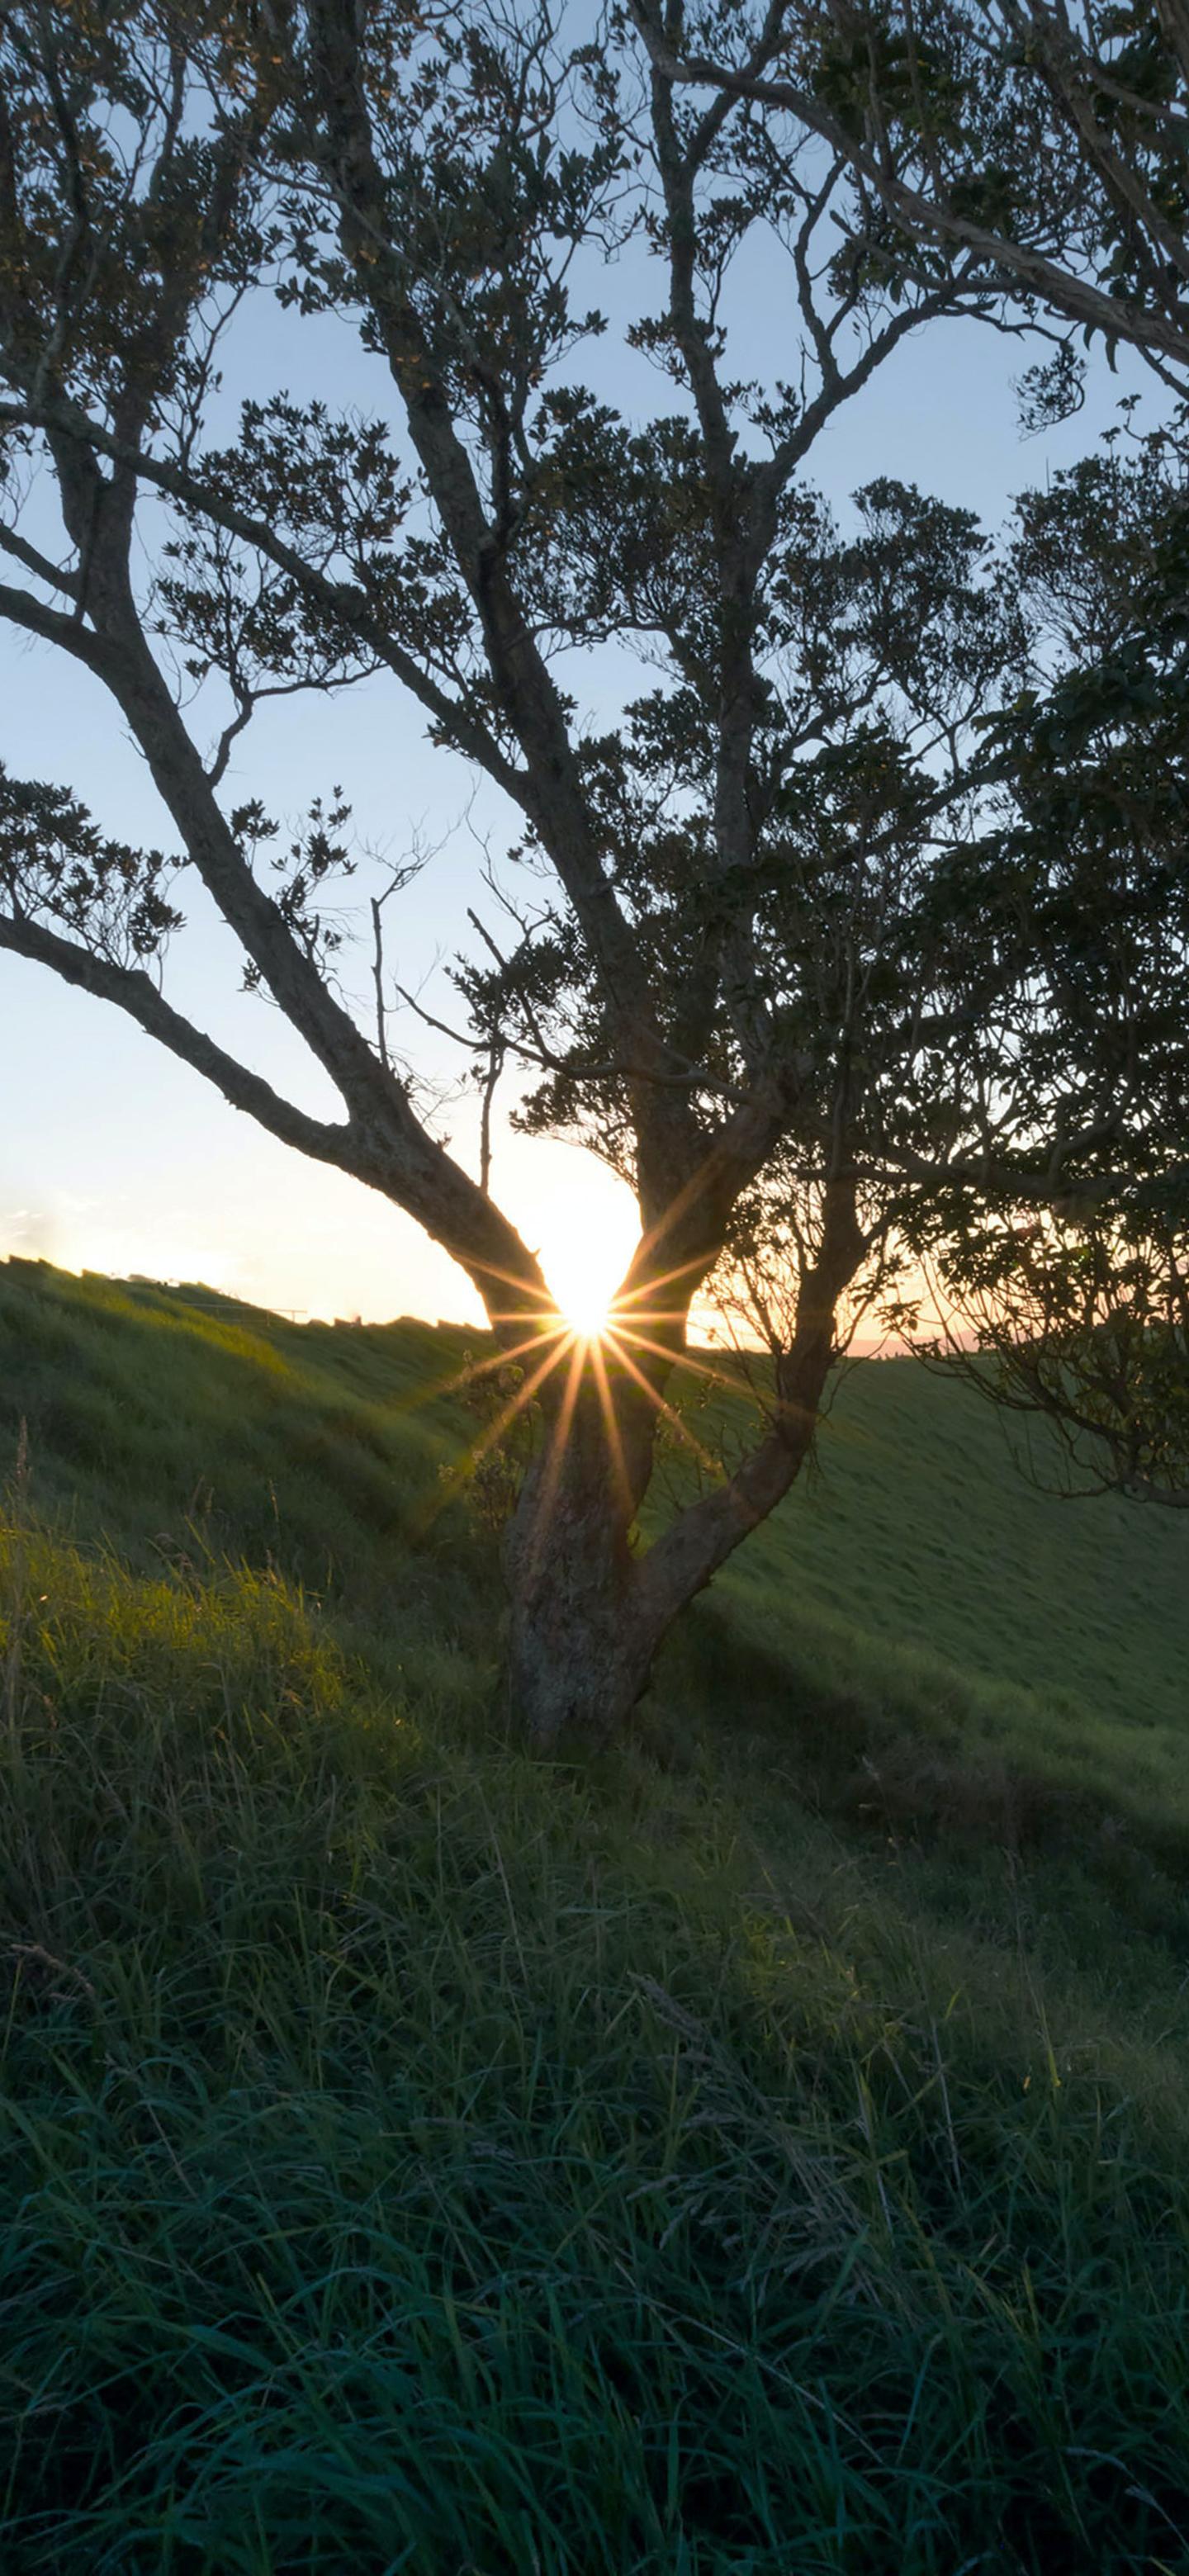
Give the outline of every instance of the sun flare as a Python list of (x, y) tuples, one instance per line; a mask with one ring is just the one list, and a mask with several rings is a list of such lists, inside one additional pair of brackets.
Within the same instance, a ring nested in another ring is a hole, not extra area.
[(535, 1249), (561, 1331), (559, 1353), (576, 1342), (597, 1348), (617, 1326), (615, 1302), (639, 1246), (640, 1209), (625, 1184), (586, 1153), (558, 1144), (551, 1149), (534, 1203), (515, 1213), (525, 1238)]
[(574, 1229), (569, 1241), (547, 1261), (547, 1275), (560, 1318), (577, 1341), (594, 1342), (604, 1339), (610, 1323), (613, 1301), (623, 1268), (616, 1244), (601, 1242), (596, 1233)]
[(576, 1293), (567, 1295), (559, 1310), (574, 1336), (581, 1341), (599, 1341), (605, 1336), (610, 1320), (609, 1299), (593, 1283), (585, 1288), (579, 1287)]

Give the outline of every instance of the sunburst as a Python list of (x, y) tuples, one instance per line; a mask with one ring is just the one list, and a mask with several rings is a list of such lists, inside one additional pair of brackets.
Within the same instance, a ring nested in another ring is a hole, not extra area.
[(595, 1279), (584, 1284), (578, 1281), (567, 1291), (562, 1312), (566, 1325), (577, 1342), (597, 1346), (608, 1332), (611, 1315), (611, 1300)]
[(426, 1516), (429, 1520), (467, 1481), (479, 1461), (509, 1433), (518, 1416), (547, 1395), (550, 1416), (537, 1486), (532, 1549), (545, 1539), (583, 1386), (592, 1390), (603, 1427), (612, 1478), (628, 1503), (629, 1481), (612, 1379), (630, 1380), (705, 1470), (715, 1473), (715, 1463), (680, 1410), (655, 1385), (657, 1360), (677, 1361), (681, 1369), (722, 1386), (724, 1374), (704, 1356), (673, 1344), (685, 1304), (687, 1273), (652, 1277), (644, 1287), (608, 1284), (608, 1245), (596, 1239), (579, 1240), (576, 1232), (548, 1266), (553, 1303), (532, 1321), (518, 1302), (505, 1318), (504, 1331), (516, 1320), (522, 1328), (518, 1338), (500, 1338), (495, 1349), (469, 1362), (445, 1384), (422, 1390), (421, 1399), (485, 1381), (493, 1387), (493, 1411), (466, 1457), (442, 1481)]

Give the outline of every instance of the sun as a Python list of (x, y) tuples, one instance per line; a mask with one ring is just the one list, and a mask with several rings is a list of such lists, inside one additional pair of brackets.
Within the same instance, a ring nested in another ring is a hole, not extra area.
[(638, 1246), (640, 1223), (638, 1207), (623, 1183), (571, 1149), (558, 1149), (547, 1185), (531, 1217), (527, 1240), (534, 1241), (553, 1307), (564, 1328), (566, 1342), (598, 1346), (617, 1330), (616, 1303)]
[(583, 1342), (600, 1342), (608, 1331), (620, 1264), (614, 1263), (614, 1274), (607, 1258), (607, 1246), (600, 1244), (596, 1236), (574, 1232), (547, 1263), (547, 1275), (558, 1313), (574, 1338)]
[(588, 1342), (602, 1341), (610, 1324), (610, 1308), (608, 1296), (593, 1281), (583, 1286), (580, 1282), (572, 1292), (568, 1292), (559, 1310), (575, 1339)]

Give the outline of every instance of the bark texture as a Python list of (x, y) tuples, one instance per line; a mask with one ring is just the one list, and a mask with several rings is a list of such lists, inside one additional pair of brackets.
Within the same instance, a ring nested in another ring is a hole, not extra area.
[(597, 1745), (625, 1722), (646, 1687), (656, 1645), (642, 1612), (622, 1511), (602, 1462), (589, 1454), (568, 1461), (550, 1494), (539, 1476), (530, 1479), (520, 1506), (509, 1568), (511, 1604), (509, 1686), (516, 1724), (539, 1750), (570, 1740)]

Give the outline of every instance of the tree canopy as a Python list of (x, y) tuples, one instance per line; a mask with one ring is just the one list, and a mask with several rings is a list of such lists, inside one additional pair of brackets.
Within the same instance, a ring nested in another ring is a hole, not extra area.
[(918, 0), (769, 0), (764, 10), (664, 7), (659, 0), (631, 0), (631, 14), (655, 67), (680, 86), (754, 105), (773, 120), (773, 149), (796, 159), (806, 129), (814, 133), (856, 189), (855, 229), (885, 218), (881, 254), (889, 280), (937, 283), (944, 276), (974, 270), (993, 296), (1047, 330), (1053, 353), (1033, 371), (1032, 394), (1040, 416), (1078, 401), (1084, 347), (1127, 341), (1143, 354), (1157, 377), (1183, 397), (1189, 344), (1189, 32), (1178, 9), (1140, 0)]

